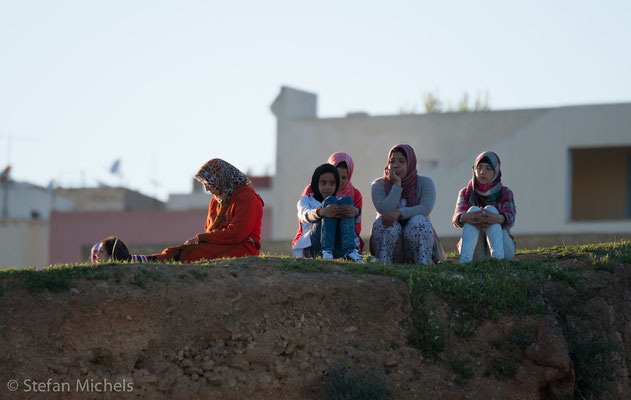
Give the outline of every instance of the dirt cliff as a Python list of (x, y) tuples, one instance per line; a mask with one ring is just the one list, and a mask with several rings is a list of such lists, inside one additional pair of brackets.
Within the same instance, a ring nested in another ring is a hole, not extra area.
[[(0, 399), (83, 398), (109, 399), (138, 398), (279, 399), (361, 398), (428, 399), (541, 399), (585, 398), (587, 394), (605, 398), (630, 399), (629, 369), (631, 357), (631, 265), (614, 261), (603, 267), (582, 255), (570, 260), (545, 254), (520, 254), (521, 261), (483, 265), (479, 268), (539, 268), (547, 263), (566, 274), (544, 277), (527, 288), (525, 312), (502, 309), (502, 299), (488, 305), (483, 314), (466, 317), (467, 304), (459, 304), (448, 291), (477, 277), (484, 283), (485, 275), (448, 264), (423, 271), (429, 274), (438, 271), (448, 280), (443, 288), (430, 278), (414, 281), (414, 271), (422, 266), (399, 266), (396, 273), (389, 273), (388, 267), (270, 257), (217, 261), (200, 265), (116, 264), (97, 267), (83, 266), (26, 273), (5, 273), (0, 282)], [(473, 286), (471, 294), (492, 290)]]

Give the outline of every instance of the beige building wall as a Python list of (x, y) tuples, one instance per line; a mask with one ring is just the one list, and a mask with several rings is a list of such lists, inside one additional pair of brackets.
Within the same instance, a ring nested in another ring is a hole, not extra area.
[(49, 224), (47, 220), (11, 219), (4, 219), (0, 221), (0, 269), (11, 267), (19, 268), (30, 267), (41, 267), (48, 266), (48, 262)]
[(48, 265), (49, 236), (49, 224), (48, 220), (51, 210), (72, 210), (74, 204), (71, 199), (58, 195), (41, 187), (24, 182), (13, 182), (0, 185), (0, 209), (6, 210), (7, 218), (0, 217), (0, 268), (13, 267), (42, 267)]
[(169, 194), (166, 206), (167, 210), (196, 210), (194, 209), (205, 210), (207, 209), (213, 196), (205, 192), (193, 192), (189, 193), (173, 193)]
[(450, 224), (458, 192), (470, 180), (474, 158), (482, 151), (489, 150), (497, 152), (502, 162), (503, 183), (514, 191), (517, 208), (517, 218), (513, 233), (521, 234), (631, 233), (631, 220), (623, 219), (612, 221), (571, 221), (571, 164), (570, 149), (586, 147), (631, 146), (631, 104), (615, 104), (518, 110), (412, 115), (379, 116), (351, 115), (345, 118), (317, 118), (316, 95), (283, 86), (271, 109), (277, 118), (277, 153), (274, 195), (273, 239), (288, 240), (294, 236), (297, 228), (296, 203), (301, 192), (309, 182), (314, 169), (336, 151), (345, 151), (353, 157), (355, 169), (352, 181), (363, 195), (362, 236), (368, 237), (376, 214), (370, 195), (370, 182), (382, 175), (389, 149), (397, 143), (409, 143), (417, 154), (419, 173), (433, 179), (437, 188), (437, 203), (430, 217), (440, 236), (458, 236), (461, 232)]
[(142, 210), (157, 210), (166, 208), (164, 203), (157, 199), (147, 196), (135, 191), (122, 187), (101, 187), (97, 188), (61, 188), (55, 189), (55, 194), (72, 199), (74, 203), (74, 211), (119, 211)]

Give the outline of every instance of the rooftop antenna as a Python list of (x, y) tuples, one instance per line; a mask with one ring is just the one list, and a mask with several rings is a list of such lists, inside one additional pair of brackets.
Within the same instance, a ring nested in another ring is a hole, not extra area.
[(158, 190), (161, 186), (161, 182), (157, 179), (158, 173), (157, 169), (158, 167), (155, 149), (152, 152), (152, 166), (153, 176), (151, 180), (150, 179), (150, 183), (153, 187), (153, 197), (158, 198)]
[(2, 187), (3, 191), (3, 198), (1, 216), (2, 219), (8, 219), (8, 203), (9, 199), (8, 194), (9, 184), (11, 180), (10, 177), (11, 165), (8, 165), (0, 174), (0, 183)]
[(11, 149), (12, 139), (12, 135), (8, 134), (10, 135), (7, 135), (7, 164), (10, 165), (11, 165)]
[[(6, 138), (7, 142), (7, 165), (11, 165), (12, 145), (14, 138), (14, 134), (8, 133), (0, 132), (0, 138)], [(20, 135), (17, 139), (19, 141), (37, 141), (41, 142), (43, 140), (47, 140), (36, 136), (24, 136)]]

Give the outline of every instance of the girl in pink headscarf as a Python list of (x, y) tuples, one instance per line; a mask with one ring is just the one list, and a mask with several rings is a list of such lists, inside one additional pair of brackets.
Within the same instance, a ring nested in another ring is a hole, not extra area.
[(372, 200), (379, 215), (372, 228), (370, 242), (370, 252), (383, 263), (402, 262), (411, 262), (419, 264), (430, 264), (434, 261), (444, 261), (444, 252), (430, 221), (429, 216), (435, 203), (436, 196), (435, 187), (431, 178), (418, 175), (416, 168), (416, 157), (413, 148), (406, 144), (400, 144), (395, 146), (390, 150), (384, 172), (384, 176), (373, 181), (371, 188)]
[(361, 254), (363, 251), (364, 243), (360, 236), (361, 232), (361, 210), (363, 206), (363, 200), (360, 191), (353, 186), (351, 179), (354, 168), (354, 162), (349, 154), (342, 152), (335, 152), (328, 158), (327, 163), (336, 167), (340, 176), (340, 187), (336, 195), (339, 199), (344, 196), (349, 196), (353, 201), (353, 205), (360, 211), (356, 216), (355, 230), (358, 247)]

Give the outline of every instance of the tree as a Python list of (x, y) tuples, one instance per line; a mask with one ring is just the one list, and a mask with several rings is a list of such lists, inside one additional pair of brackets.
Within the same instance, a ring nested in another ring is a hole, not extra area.
[(489, 96), (487, 92), (483, 100), (479, 91), (472, 105), (470, 105), (470, 100), (468, 92), (464, 92), (462, 97), (457, 106), (456, 110), (451, 110), (449, 111), (461, 112), (482, 111), (486, 111), (490, 110), (489, 101)]
[(438, 113), (442, 112), (442, 102), (431, 92), (429, 92), (424, 95), (424, 101), (425, 113)]
[[(451, 102), (447, 101), (447, 107), (443, 109), (443, 103), (438, 96), (438, 91), (435, 93), (431, 91), (423, 94), (422, 99), (426, 114), (448, 112), (466, 112), (487, 111), (491, 109), (489, 103), (489, 95), (487, 91), (483, 99), (479, 91), (472, 105), (470, 102), (470, 97), (467, 91), (464, 92), (461, 99), (457, 103), (456, 108), (452, 107)], [(409, 107), (401, 107), (399, 113), (402, 114), (418, 114), (419, 112), (416, 105)]]

